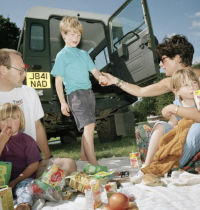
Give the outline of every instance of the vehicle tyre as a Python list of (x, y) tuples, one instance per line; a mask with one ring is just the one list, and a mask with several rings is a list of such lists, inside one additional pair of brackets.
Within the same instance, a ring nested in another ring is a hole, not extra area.
[(121, 136), (117, 136), (115, 123), (114, 116), (112, 116), (102, 120), (100, 125), (101, 125), (100, 129), (97, 131), (100, 142), (104, 143), (106, 142), (110, 142), (115, 140), (119, 140), (123, 137)]
[(77, 141), (76, 136), (69, 132), (68, 133), (64, 133), (60, 135), (61, 144), (69, 144), (73, 142)]

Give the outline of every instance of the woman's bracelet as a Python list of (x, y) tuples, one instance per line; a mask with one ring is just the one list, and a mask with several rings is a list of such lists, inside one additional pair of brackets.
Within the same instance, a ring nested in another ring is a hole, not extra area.
[(179, 105), (177, 105), (175, 111), (175, 113), (173, 114), (177, 115), (178, 113)]
[(115, 86), (119, 86), (119, 85), (121, 81), (119, 78), (117, 78), (118, 80), (116, 84), (115, 85)]
[(118, 77), (118, 81), (115, 85), (120, 88), (121, 88), (124, 82), (122, 79), (121, 81)]

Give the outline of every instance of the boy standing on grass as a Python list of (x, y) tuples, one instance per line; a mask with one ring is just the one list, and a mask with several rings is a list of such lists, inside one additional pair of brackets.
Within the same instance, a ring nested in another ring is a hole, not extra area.
[(0, 160), (3, 161), (7, 161), (12, 163), (12, 167), (11, 176), (10, 180), (9, 185), (13, 190), (14, 196), (16, 196), (18, 206), (14, 209), (19, 210), (32, 210), (31, 206), (33, 205), (33, 195), (30, 191), (25, 188), (36, 176), (35, 172), (37, 171), (39, 165), (39, 161), (42, 160), (41, 156), (36, 143), (34, 139), (30, 136), (24, 133), (19, 132), (19, 130), (23, 130), (25, 127), (25, 120), (24, 115), (21, 109), (16, 105), (9, 103), (4, 103), (0, 108)]
[[(70, 109), (74, 117), (78, 130), (83, 132), (81, 143), (81, 160), (85, 161), (89, 161), (89, 163), (94, 165), (98, 165), (98, 163), (95, 156), (93, 135), (95, 126), (95, 98), (93, 93), (91, 89), (91, 82), (89, 78), (89, 72), (93, 74), (93, 75), (98, 81), (101, 76), (101, 84), (107, 84), (107, 79), (96, 69), (94, 64), (89, 55), (86, 51), (78, 49), (77, 46), (80, 42), (83, 29), (82, 25), (77, 18), (73, 17), (64, 17), (60, 23), (60, 31), (65, 43), (65, 47), (57, 54), (54, 67), (51, 74), (56, 77), (55, 82), (56, 89), (61, 105), (61, 111), (63, 115), (70, 116)], [(67, 103), (64, 95), (63, 84), (64, 84), (67, 97)]]

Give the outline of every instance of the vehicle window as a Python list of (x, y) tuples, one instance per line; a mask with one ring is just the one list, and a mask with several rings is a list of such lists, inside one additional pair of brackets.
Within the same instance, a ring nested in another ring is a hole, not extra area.
[(104, 67), (110, 62), (109, 60), (108, 51), (107, 47), (103, 49), (95, 58), (94, 62), (97, 69), (100, 70)]
[(44, 49), (44, 29), (42, 24), (33, 24), (31, 25), (30, 46), (31, 50), (38, 51), (43, 51)]
[(133, 1), (132, 1), (121, 11), (111, 20), (112, 35), (113, 45), (113, 51), (115, 51), (120, 44), (126, 43), (146, 28), (147, 26), (144, 19), (143, 14), (143, 10), (141, 4), (141, 0), (135, 0)]

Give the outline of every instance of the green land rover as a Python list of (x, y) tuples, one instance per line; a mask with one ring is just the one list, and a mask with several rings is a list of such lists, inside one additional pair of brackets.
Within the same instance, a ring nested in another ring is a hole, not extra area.
[[(67, 117), (61, 114), (59, 100), (55, 88), (55, 78), (50, 75), (57, 53), (65, 46), (59, 30), (59, 23), (63, 16), (76, 16), (81, 22), (83, 26), (83, 34), (78, 48), (82, 49), (88, 52), (99, 71), (110, 73), (130, 83), (141, 85), (146, 82), (155, 79), (159, 73), (158, 61), (155, 52), (155, 41), (146, 0), (127, 0), (112, 16), (108, 15), (61, 9), (36, 6), (29, 9), (26, 14), (18, 46), (18, 50), (22, 53), (24, 61), (29, 67), (25, 83), (30, 86), (36, 89), (40, 98), (45, 114), (43, 121), (48, 137), (60, 137), (62, 144), (76, 140), (76, 137), (82, 135), (77, 130), (73, 117)], [(91, 74), (92, 88), (96, 98), (96, 130), (101, 142), (111, 141), (115, 139), (120, 139), (122, 135), (134, 134), (134, 114), (129, 110), (129, 106), (137, 100), (137, 98), (122, 91), (117, 86), (101, 87)]]

